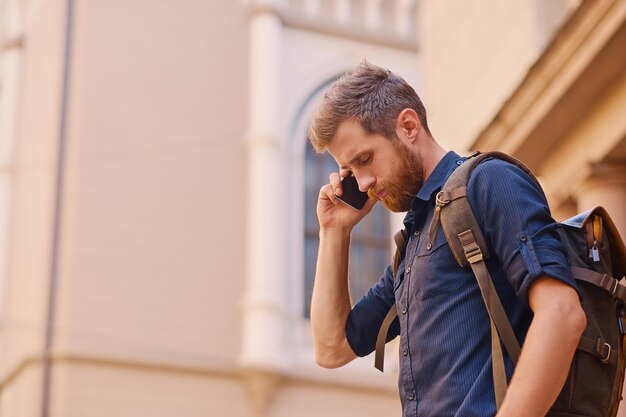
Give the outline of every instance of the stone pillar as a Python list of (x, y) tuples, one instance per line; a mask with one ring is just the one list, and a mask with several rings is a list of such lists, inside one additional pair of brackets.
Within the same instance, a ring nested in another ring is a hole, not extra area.
[(249, 100), (247, 141), (248, 163), (248, 182), (246, 254), (246, 286), (242, 304), (242, 345), (240, 357), (240, 367), (254, 413), (259, 416), (265, 415), (289, 361), (286, 345), (287, 291), (289, 286), (288, 267), (286, 259), (288, 214), (284, 201), (288, 198), (287, 163), (286, 153), (280, 137), (281, 47), (282, 25), (279, 15), (281, 5), (278, 0), (258, 0), (251, 5), (249, 25)]
[(335, 0), (335, 18), (339, 23), (346, 24), (350, 22), (351, 18), (351, 0)]
[(366, 27), (372, 30), (379, 29), (381, 25), (381, 19), (382, 9), (381, 11), (382, 0), (365, 0), (365, 23)]
[[(16, 128), (18, 119), (18, 102), (20, 82), (22, 53), (22, 29), (20, 13), (20, 6), (18, 0), (9, 0), (4, 7), (4, 12), (0, 18), (0, 29), (2, 33), (0, 37), (0, 81), (2, 88), (0, 95), (0, 302), (4, 298), (2, 295), (7, 272), (6, 264), (8, 243), (8, 229), (10, 222), (10, 211), (12, 176), (14, 152), (14, 146), (17, 132)], [(2, 306), (0, 303), (0, 315), (2, 314)]]
[(609, 162), (597, 164), (592, 167), (592, 173), (582, 184), (577, 193), (577, 205), (579, 211), (587, 210), (595, 206), (601, 205), (607, 210), (619, 231), (623, 239), (626, 238), (626, 161), (619, 162)]
[(395, 29), (398, 35), (402, 36), (406, 36), (410, 35), (413, 27), (415, 7), (415, 0), (395, 0)]
[(305, 10), (306, 14), (310, 17), (317, 17), (321, 12), (321, 0), (306, 0), (305, 5)]

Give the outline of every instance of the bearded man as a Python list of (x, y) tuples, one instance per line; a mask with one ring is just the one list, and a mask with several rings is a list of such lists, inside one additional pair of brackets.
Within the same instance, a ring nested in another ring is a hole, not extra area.
[[(324, 97), (310, 128), (309, 137), (318, 152), (328, 151), (341, 167), (320, 190), (317, 211), (320, 227), (320, 243), (311, 310), (311, 320), (317, 364), (327, 368), (336, 368), (373, 351), (380, 326), (392, 305), (396, 303), (399, 315), (390, 328), (390, 339), (400, 334), (399, 390), (404, 416), (436, 417), (457, 416), (542, 416), (546, 414), (565, 382), (573, 355), (586, 323), (574, 281), (542, 192), (528, 175), (515, 166), (500, 160), (487, 160), (476, 167), (467, 188), (468, 199), (485, 237), (492, 255), (487, 265), (517, 337), (523, 344), (521, 356), (514, 371), (510, 357), (504, 357), (509, 386), (500, 409), (496, 409), (492, 376), (490, 322), (472, 271), (461, 268), (455, 261), (441, 228), (430, 238), (428, 228), (434, 212), (436, 195), (452, 172), (465, 159), (453, 152), (446, 152), (433, 138), (429, 130), (424, 106), (415, 91), (401, 78), (387, 70), (365, 62), (333, 84)], [(351, 231), (378, 201), (393, 212), (407, 212), (404, 223), (409, 234), (406, 255), (394, 278), (391, 266), (384, 271), (378, 283), (352, 308), (347, 275)], [(341, 203), (337, 197), (342, 195), (341, 177), (354, 174), (361, 191), (367, 191), (370, 199), (359, 212)]]

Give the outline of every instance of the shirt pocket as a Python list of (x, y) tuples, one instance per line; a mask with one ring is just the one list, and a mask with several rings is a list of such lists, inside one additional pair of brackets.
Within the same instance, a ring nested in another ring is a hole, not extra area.
[(428, 239), (420, 243), (411, 268), (411, 278), (417, 283), (417, 296), (421, 300), (436, 296), (450, 293), (459, 289), (462, 284), (463, 280), (467, 278), (467, 271), (458, 265), (445, 238), (443, 231), (440, 226), (431, 246), (428, 245)]

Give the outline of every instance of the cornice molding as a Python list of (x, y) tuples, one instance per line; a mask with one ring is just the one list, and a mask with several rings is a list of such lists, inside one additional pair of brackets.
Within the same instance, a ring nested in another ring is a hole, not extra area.
[(409, 32), (405, 37), (383, 28), (371, 29), (361, 25), (341, 22), (323, 18), (319, 16), (307, 16), (306, 14), (294, 12), (273, 2), (268, 3), (250, 2), (248, 13), (250, 21), (257, 17), (271, 15), (278, 19), (284, 27), (296, 29), (368, 43), (413, 52), (418, 51), (417, 35)]
[[(622, 0), (587, 0), (582, 3), (560, 30), (541, 56), (529, 70), (525, 78), (475, 140), (470, 148), (486, 150), (498, 149), (519, 157), (530, 137), (549, 114), (570, 91), (581, 75), (593, 64), (594, 60), (612, 38), (626, 22), (626, 3)], [(526, 162), (530, 162), (531, 168), (536, 168), (531, 160)]]

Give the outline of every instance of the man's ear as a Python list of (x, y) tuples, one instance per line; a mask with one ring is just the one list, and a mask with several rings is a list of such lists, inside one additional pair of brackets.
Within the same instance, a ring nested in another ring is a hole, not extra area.
[(417, 138), (422, 128), (421, 123), (417, 114), (413, 109), (407, 108), (402, 110), (397, 118), (396, 125), (396, 132), (400, 138), (405, 138), (410, 142), (414, 142)]

